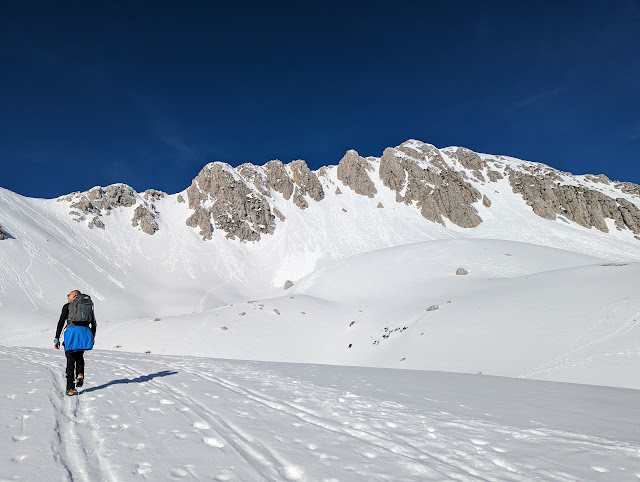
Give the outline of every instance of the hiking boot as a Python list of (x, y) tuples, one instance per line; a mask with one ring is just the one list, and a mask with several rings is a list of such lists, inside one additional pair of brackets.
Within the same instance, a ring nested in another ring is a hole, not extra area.
[(81, 387), (83, 386), (84, 378), (83, 374), (81, 373), (77, 375), (76, 380), (76, 385), (77, 387)]
[(64, 393), (68, 396), (72, 396), (77, 394), (77, 393), (74, 388), (70, 388)]

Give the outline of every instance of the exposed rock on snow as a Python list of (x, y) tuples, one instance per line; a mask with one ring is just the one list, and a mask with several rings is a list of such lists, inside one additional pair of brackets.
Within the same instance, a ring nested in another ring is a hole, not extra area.
[(284, 222), (286, 219), (286, 217), (275, 207), (273, 207), (272, 210), (273, 214), (279, 218), (277, 219), (279, 219)]
[(291, 280), (287, 280), (284, 285), (284, 286), (285, 291), (295, 285), (294, 284)]
[(0, 240), (5, 240), (7, 237), (3, 230), (2, 229), (2, 225), (0, 225)]
[(281, 194), (285, 200), (289, 200), (294, 190), (294, 186), (282, 162), (278, 160), (273, 160), (265, 164), (264, 168), (266, 172), (267, 183), (272, 189)]
[(605, 175), (604, 174), (596, 175), (587, 174), (586, 176), (585, 174), (585, 180), (595, 183), (601, 183), (606, 185), (610, 185), (611, 184), (611, 180)]
[(90, 222), (88, 226), (91, 230), (95, 227), (101, 229), (105, 229), (105, 226), (98, 216), (94, 216), (92, 220)]
[[(427, 219), (444, 225), (443, 216), (460, 227), (470, 228), (478, 226), (482, 221), (472, 204), (482, 199), (480, 192), (464, 179), (461, 173), (448, 167), (437, 149), (433, 146), (414, 141), (411, 145), (404, 144), (395, 149), (389, 148), (385, 150), (380, 162), (380, 177), (385, 185), (396, 192), (396, 200), (410, 204), (416, 201), (422, 215)], [(476, 166), (475, 156), (459, 149), (453, 153), (467, 165)], [(420, 166), (418, 161), (428, 161), (431, 166), (425, 168)]]
[(246, 163), (241, 165), (237, 169), (238, 173), (248, 182), (253, 184), (260, 194), (267, 197), (271, 197), (271, 193), (268, 184), (267, 179), (263, 172), (252, 164)]
[[(129, 186), (122, 184), (115, 184), (105, 187), (96, 187), (84, 193), (78, 192), (72, 193), (65, 197), (58, 198), (58, 202), (69, 201), (71, 210), (69, 213), (76, 222), (85, 221), (88, 215), (92, 218), (88, 225), (89, 229), (96, 227), (101, 229), (105, 229), (105, 225), (100, 218), (103, 215), (109, 215), (113, 209), (123, 207), (130, 207), (136, 204), (137, 198), (135, 191)], [(163, 192), (152, 190), (148, 190), (144, 193), (147, 198), (151, 198), (155, 197), (160, 198), (165, 196)]]
[[(269, 204), (263, 196), (250, 187), (238, 176), (234, 175), (235, 171), (228, 165), (217, 162), (208, 165), (198, 174), (187, 191), (187, 195), (189, 199), (189, 207), (195, 211), (193, 215), (187, 219), (187, 225), (192, 227), (196, 225), (200, 227), (202, 239), (211, 239), (211, 232), (207, 223), (213, 218), (213, 226), (225, 232), (227, 237), (231, 239), (238, 238), (242, 241), (258, 241), (261, 234), (272, 234), (275, 229), (275, 225)], [(211, 206), (208, 210), (201, 205), (206, 202), (210, 202)]]
[(293, 198), (294, 203), (301, 209), (306, 209), (309, 205), (304, 197), (308, 195), (312, 199), (318, 202), (324, 199), (325, 194), (321, 184), (316, 174), (308, 168), (307, 164), (302, 160), (291, 161), (289, 165), (292, 175), (293, 182), (296, 186)]
[(426, 310), (427, 311), (435, 311), (439, 309), (439, 305), (433, 305), (429, 306)]
[(211, 213), (205, 208), (201, 206), (197, 206), (194, 212), (186, 221), (187, 226), (194, 227), (200, 227), (200, 231), (199, 235), (202, 236), (203, 240), (209, 240), (212, 238), (213, 228), (211, 221)]
[(123, 184), (115, 184), (105, 187), (96, 187), (87, 192), (88, 198), (95, 207), (101, 210), (107, 210), (119, 207), (128, 207), (133, 206), (136, 202), (136, 195), (134, 190), (130, 186)]
[(394, 148), (388, 148), (384, 150), (381, 160), (379, 170), (379, 175), (384, 184), (384, 185), (397, 192), (404, 188), (406, 181), (406, 174), (402, 164), (402, 158), (396, 157)]
[(616, 182), (614, 186), (615, 188), (620, 190), (626, 194), (630, 194), (635, 196), (640, 197), (640, 185), (629, 182)]
[(469, 274), (469, 271), (461, 267), (456, 270), (456, 275), (465, 275)]
[[(316, 172), (310, 170), (305, 161), (297, 160), (285, 165), (277, 159), (260, 166), (246, 163), (236, 168), (216, 161), (204, 167), (186, 191), (188, 205), (192, 212), (185, 221), (188, 226), (200, 228), (199, 235), (205, 240), (212, 239), (214, 229), (221, 229), (228, 238), (254, 242), (276, 231), (276, 217), (281, 222), (286, 222), (283, 200), (303, 210), (325, 198), (325, 188), (336, 184), (336, 179), (359, 195), (370, 198), (382, 196), (380, 183), (391, 190), (397, 202), (418, 210), (425, 219), (446, 226), (446, 220), (462, 228), (475, 228), (483, 222), (477, 209), (481, 204), (486, 208), (504, 205), (505, 196), (498, 189), (487, 186), (507, 178), (513, 192), (522, 196), (524, 210), (528, 204), (537, 216), (566, 223), (574, 222), (582, 226), (608, 232), (607, 220), (612, 220), (618, 230), (628, 230), (636, 235), (640, 234), (640, 186), (632, 183), (612, 181), (605, 175), (574, 176), (541, 164), (500, 156), (478, 154), (464, 147), (439, 148), (413, 139), (393, 148), (384, 149), (381, 158), (363, 157), (354, 150), (347, 151), (337, 166), (323, 167)], [(89, 220), (89, 228), (106, 228), (101, 216), (110, 214), (114, 209), (134, 207), (142, 200), (133, 213), (132, 224), (150, 235), (158, 231), (159, 214), (153, 203), (161, 203), (167, 196), (165, 192), (149, 189), (139, 196), (129, 185), (115, 184), (107, 187), (96, 187), (84, 193), (77, 192), (58, 198), (58, 202), (68, 202), (71, 216), (78, 222)], [(339, 207), (345, 212), (361, 213), (360, 208), (352, 207), (351, 199)], [(343, 194), (340, 187), (327, 191), (331, 196)], [(388, 201), (379, 201), (376, 208), (390, 207)], [(178, 204), (186, 201), (182, 193), (176, 197)]]
[[(70, 205), (71, 208), (78, 209), (77, 216), (81, 216), (83, 214), (87, 215), (92, 214), (100, 215), (100, 210), (90, 201), (88, 197), (83, 196), (75, 202)], [(77, 213), (71, 210), (70, 214), (74, 215)]]
[(605, 219), (613, 219), (619, 229), (628, 228), (635, 234), (640, 234), (640, 209), (632, 203), (623, 198), (614, 199), (598, 191), (589, 189), (583, 186), (560, 184), (557, 180), (556, 174), (540, 168), (535, 174), (528, 174), (518, 170), (508, 169), (509, 181), (514, 193), (521, 194), (523, 198), (532, 208), (534, 213), (546, 219), (554, 220), (560, 215), (587, 228), (594, 227), (603, 232), (609, 232)]
[(474, 177), (484, 183), (485, 179), (481, 172), (485, 167), (484, 163), (476, 153), (464, 147), (459, 147), (454, 151), (452, 153), (452, 157), (458, 160), (463, 167), (472, 171)]
[(144, 192), (143, 196), (144, 200), (149, 202), (152, 203), (159, 200), (164, 198), (166, 194), (164, 192), (152, 189), (148, 189)]
[(358, 194), (372, 198), (377, 192), (374, 184), (366, 171), (372, 172), (374, 169), (367, 160), (363, 158), (354, 150), (349, 150), (340, 161), (337, 168), (337, 176), (338, 180), (342, 181), (344, 185), (349, 187)]
[(157, 213), (152, 203), (150, 208), (146, 204), (141, 204), (135, 209), (132, 221), (132, 226), (136, 228), (139, 224), (141, 230), (145, 233), (151, 235), (158, 231), (159, 227), (156, 219)]

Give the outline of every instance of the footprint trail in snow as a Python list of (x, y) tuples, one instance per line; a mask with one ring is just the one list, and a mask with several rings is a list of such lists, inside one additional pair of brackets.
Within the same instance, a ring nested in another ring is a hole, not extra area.
[(3, 413), (0, 448), (0, 479), (55, 480), (295, 480), (524, 480), (539, 479), (640, 480), (640, 391), (445, 373), (332, 366), (235, 361), (175, 356), (156, 356), (94, 350), (86, 355), (87, 383), (79, 397), (64, 397), (64, 358), (59, 351), (0, 346), (0, 364), (4, 376), (0, 385), (0, 409)]

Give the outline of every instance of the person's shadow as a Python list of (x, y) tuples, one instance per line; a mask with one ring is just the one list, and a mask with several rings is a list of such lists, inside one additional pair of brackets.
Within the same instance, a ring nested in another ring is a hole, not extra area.
[(105, 388), (112, 385), (119, 384), (142, 383), (147, 382), (157, 377), (163, 377), (179, 373), (176, 371), (172, 371), (166, 370), (159, 372), (155, 373), (138, 377), (133, 379), (123, 379), (113, 380), (104, 384), (97, 386), (88, 388), (82, 391), (82, 393), (87, 393)]

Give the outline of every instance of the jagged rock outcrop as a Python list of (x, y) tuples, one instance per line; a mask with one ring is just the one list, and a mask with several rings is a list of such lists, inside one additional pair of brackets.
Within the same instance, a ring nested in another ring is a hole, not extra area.
[(105, 226), (98, 216), (94, 216), (92, 220), (89, 223), (88, 227), (91, 229), (95, 227), (101, 229), (105, 229)]
[(404, 168), (402, 164), (402, 158), (398, 157), (393, 148), (388, 148), (384, 150), (380, 163), (379, 175), (385, 186), (389, 187), (392, 190), (398, 192), (404, 188), (407, 176)]
[(237, 169), (238, 173), (248, 182), (252, 183), (259, 192), (263, 195), (267, 197), (271, 197), (271, 194), (266, 176), (255, 166), (248, 163), (240, 165)]
[(588, 181), (595, 183), (601, 183), (606, 185), (610, 185), (611, 184), (611, 180), (605, 175), (604, 174), (596, 175), (587, 174), (586, 176), (585, 174), (585, 180)]
[[(75, 192), (63, 197), (57, 199), (58, 202), (70, 202), (70, 214), (76, 222), (85, 221), (89, 216), (91, 219), (88, 224), (89, 229), (96, 227), (100, 229), (105, 229), (105, 225), (100, 218), (103, 215), (110, 215), (113, 209), (121, 207), (130, 207), (136, 204), (137, 198), (135, 191), (129, 186), (122, 184), (116, 184), (105, 187), (95, 187), (85, 193)], [(165, 194), (159, 191), (153, 190), (147, 190), (144, 197), (151, 198), (162, 198)]]
[[(262, 234), (273, 234), (275, 227), (274, 219), (269, 204), (263, 196), (249, 187), (240, 176), (234, 175), (234, 171), (230, 166), (219, 163), (213, 163), (206, 166), (193, 181), (187, 191), (189, 207), (196, 212), (187, 220), (187, 225), (200, 227), (203, 239), (210, 239), (211, 235), (207, 221), (216, 228), (225, 232), (227, 238), (233, 239), (237, 238), (243, 241), (258, 241)], [(202, 205), (206, 202), (210, 202), (211, 206), (207, 209)]]
[(296, 186), (293, 196), (294, 203), (301, 209), (305, 209), (309, 206), (304, 196), (308, 196), (312, 199), (318, 202), (325, 198), (325, 194), (321, 184), (316, 174), (309, 169), (305, 161), (301, 160), (293, 161), (288, 165), (292, 173), (292, 178), (293, 182)]
[(521, 194), (523, 198), (532, 208), (534, 213), (546, 219), (555, 220), (559, 215), (588, 228), (594, 227), (603, 232), (609, 232), (605, 219), (613, 219), (619, 229), (629, 228), (634, 234), (640, 234), (640, 209), (634, 204), (623, 198), (612, 198), (599, 191), (589, 189), (582, 185), (560, 184), (560, 178), (554, 173), (542, 168), (532, 174), (508, 168), (509, 181), (514, 193)]
[(199, 227), (200, 229), (199, 235), (202, 236), (203, 240), (209, 240), (212, 238), (213, 228), (211, 221), (211, 213), (205, 208), (201, 206), (197, 206), (194, 212), (186, 221), (186, 225), (192, 227)]
[[(377, 208), (399, 209), (391, 200), (386, 202), (388, 191), (382, 190), (375, 176), (379, 176), (384, 186), (392, 191), (396, 201), (419, 211), (426, 220), (446, 225), (445, 219), (463, 228), (473, 228), (482, 223), (479, 212), (503, 202), (503, 191), (508, 181), (513, 192), (522, 196), (524, 209), (529, 204), (533, 213), (546, 219), (577, 223), (585, 227), (607, 232), (612, 225), (621, 230), (628, 229), (638, 237), (640, 233), (640, 186), (632, 183), (613, 181), (604, 175), (573, 176), (545, 165), (502, 156), (478, 154), (464, 147), (437, 148), (416, 140), (410, 140), (394, 148), (385, 149), (381, 158), (363, 157), (354, 150), (347, 151), (337, 166), (325, 166), (314, 172), (300, 159), (287, 164), (275, 159), (260, 167), (247, 163), (235, 168), (223, 163), (212, 163), (204, 167), (186, 191), (176, 196), (177, 203), (187, 202), (191, 212), (185, 221), (187, 226), (199, 229), (199, 235), (205, 240), (213, 238), (214, 229), (221, 229), (228, 238), (244, 241), (258, 241), (266, 234), (271, 234), (292, 214), (290, 203), (303, 210), (325, 198), (325, 186), (330, 197), (340, 195), (346, 186), (357, 194), (376, 199)], [(104, 217), (117, 208), (132, 208), (131, 225), (152, 236), (159, 228), (159, 213), (154, 203), (161, 204), (168, 194), (150, 188), (140, 195), (123, 183), (105, 187), (96, 187), (84, 193), (74, 192), (57, 200), (69, 203), (70, 214), (76, 222), (88, 222), (88, 228), (105, 229)], [(350, 204), (340, 203), (336, 208), (356, 218), (360, 211), (351, 209)]]
[(278, 160), (273, 160), (265, 164), (264, 168), (266, 172), (267, 182), (270, 188), (282, 194), (285, 200), (289, 200), (293, 194), (294, 186), (282, 162)]
[(148, 202), (152, 203), (159, 200), (164, 198), (166, 194), (164, 192), (152, 189), (147, 189), (144, 193), (143, 195), (143, 199)]
[[(71, 204), (70, 207), (78, 211), (77, 215), (85, 214), (83, 215), (93, 214), (100, 215), (100, 210), (91, 202), (87, 196), (82, 196), (81, 198)], [(75, 215), (76, 212), (71, 211), (70, 214)]]
[[(385, 150), (381, 159), (379, 172), (384, 185), (395, 191), (397, 200), (409, 204), (416, 202), (421, 214), (427, 219), (444, 225), (443, 216), (460, 227), (470, 228), (478, 226), (482, 221), (472, 204), (482, 199), (480, 192), (463, 178), (461, 172), (449, 168), (436, 148), (426, 144), (417, 145), (415, 142), (409, 145), (403, 145), (396, 149), (389, 148)], [(457, 150), (467, 165), (477, 167), (473, 157), (464, 151)], [(419, 165), (418, 161), (427, 161), (426, 168)]]
[(139, 224), (141, 230), (148, 235), (152, 235), (160, 229), (156, 220), (157, 212), (152, 204), (149, 206), (141, 204), (136, 207), (132, 220), (132, 226), (137, 228)]
[(617, 182), (613, 185), (616, 189), (620, 189), (623, 193), (632, 195), (640, 197), (640, 185), (629, 182)]
[(337, 168), (337, 176), (338, 180), (342, 181), (344, 185), (349, 187), (358, 194), (372, 198), (377, 192), (375, 185), (367, 173), (375, 170), (367, 160), (358, 155), (357, 151), (353, 150), (349, 150), (340, 161)]
[(279, 219), (284, 222), (286, 219), (286, 217), (275, 207), (273, 207), (272, 210), (273, 214)]
[[(83, 221), (90, 217), (88, 225), (89, 229), (105, 229), (105, 225), (101, 218), (104, 215), (110, 215), (112, 210), (118, 208), (128, 208), (134, 206), (140, 199), (132, 187), (122, 184), (115, 184), (105, 187), (95, 187), (85, 193), (76, 192), (58, 199), (58, 202), (70, 202), (70, 214), (76, 222)], [(153, 202), (165, 198), (166, 193), (152, 189), (148, 189), (142, 195), (143, 202), (137, 206), (133, 213), (132, 222), (132, 227), (138, 227), (147, 234), (152, 235), (159, 230), (158, 220), (159, 214)]]
[(87, 192), (87, 196), (92, 205), (101, 210), (109, 210), (118, 207), (130, 207), (136, 204), (136, 197), (135, 192), (130, 186), (122, 184), (116, 184), (105, 187), (96, 187)]

